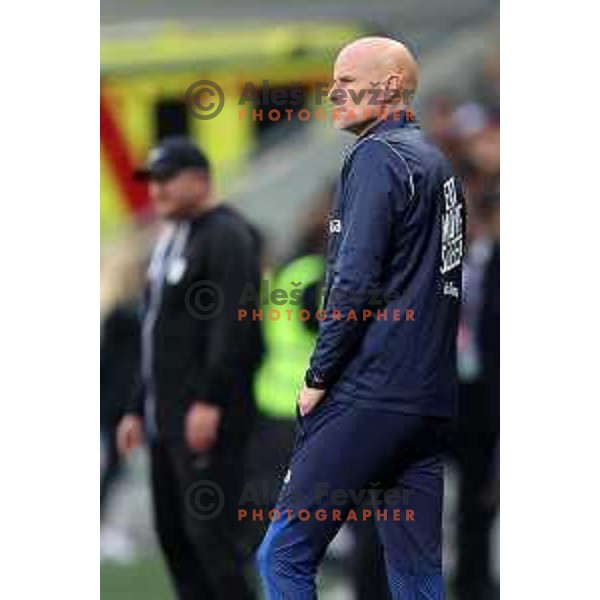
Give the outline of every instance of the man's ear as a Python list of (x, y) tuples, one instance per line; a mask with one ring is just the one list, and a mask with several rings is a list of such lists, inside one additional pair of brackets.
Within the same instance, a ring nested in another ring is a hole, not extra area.
[(402, 83), (402, 74), (394, 74), (387, 77), (385, 95), (388, 100), (390, 104), (398, 104), (402, 102), (402, 90), (403, 92)]

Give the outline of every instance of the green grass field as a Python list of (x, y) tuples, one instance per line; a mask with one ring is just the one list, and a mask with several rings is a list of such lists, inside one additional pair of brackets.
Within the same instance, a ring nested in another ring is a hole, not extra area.
[(101, 567), (101, 600), (157, 600), (173, 600), (174, 597), (160, 556), (156, 554), (143, 559), (132, 566), (122, 566), (115, 564), (103, 563)]
[[(157, 554), (153, 554), (130, 566), (122, 566), (112, 563), (101, 563), (101, 600), (176, 600), (164, 568), (161, 556)], [(345, 600), (350, 597), (346, 590), (341, 590), (335, 585), (336, 578), (326, 577), (319, 577), (317, 581), (319, 589), (319, 597), (325, 600)]]

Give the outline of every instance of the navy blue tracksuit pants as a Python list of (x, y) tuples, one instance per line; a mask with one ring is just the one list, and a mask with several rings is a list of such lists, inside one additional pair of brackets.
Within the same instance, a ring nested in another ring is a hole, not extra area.
[[(299, 418), (297, 435), (289, 471), (276, 506), (269, 516), (271, 523), (258, 553), (258, 563), (268, 600), (312, 600), (316, 598), (315, 575), (326, 548), (345, 520), (370, 518), (375, 520), (384, 549), (388, 580), (392, 597), (399, 600), (440, 600), (444, 598), (441, 557), (441, 532), (443, 489), (443, 461), (449, 441), (450, 419), (403, 414), (393, 411), (354, 405), (351, 399), (330, 394), (306, 416)], [(372, 515), (354, 510), (365, 497), (373, 499)]]

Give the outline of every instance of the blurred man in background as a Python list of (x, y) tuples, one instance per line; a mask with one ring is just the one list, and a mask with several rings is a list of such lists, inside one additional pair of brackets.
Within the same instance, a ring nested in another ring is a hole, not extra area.
[(500, 255), (499, 232), (499, 193), (493, 189), (482, 196), (480, 211), (483, 228), (471, 244), (465, 267), (465, 292), (459, 338), (460, 406), (455, 443), (455, 454), (459, 475), (459, 500), (457, 520), (457, 539), (458, 559), (455, 577), (455, 590), (459, 600), (493, 600), (499, 597), (499, 590), (492, 574), (491, 541), (492, 528), (499, 506), (499, 476), (498, 453), (500, 422)]
[(216, 599), (244, 600), (253, 596), (243, 576), (243, 563), (236, 540), (237, 505), (242, 487), (242, 456), (252, 421), (251, 375), (260, 356), (260, 337), (257, 321), (238, 319), (238, 308), (255, 309), (240, 302), (246, 285), (260, 286), (259, 240), (253, 229), (231, 208), (216, 204), (212, 188), (210, 166), (204, 153), (185, 138), (167, 138), (151, 152), (148, 163), (135, 174), (148, 181), (150, 195), (159, 216), (167, 223), (151, 257), (141, 336), (141, 387), (121, 421), (117, 435), (119, 449), (124, 456), (141, 443), (143, 430), (150, 446), (152, 489), (156, 530), (178, 596), (181, 600)]
[[(411, 491), (410, 507), (416, 520), (376, 520), (384, 548), (390, 590), (394, 598), (444, 598), (441, 552), (443, 481), (443, 458), (447, 448), (449, 427), (456, 397), (456, 344), (464, 237), (464, 205), (461, 191), (449, 164), (402, 109), (417, 87), (418, 67), (408, 48), (392, 39), (366, 37), (343, 48), (335, 62), (333, 99), (350, 90), (353, 101), (340, 106), (340, 126), (360, 136), (344, 163), (336, 192), (328, 252), (325, 309), (330, 318), (323, 320), (298, 401), (301, 432), (295, 447), (287, 480), (276, 508), (290, 517), (272, 522), (259, 551), (259, 562), (268, 598), (316, 598), (314, 577), (326, 546), (341, 525), (332, 512), (335, 507), (344, 521), (356, 503), (349, 492), (345, 501), (317, 497), (315, 486), (325, 481), (332, 490), (352, 490), (355, 499), (360, 491), (381, 484), (384, 491)], [(379, 107), (394, 103), (386, 119), (362, 109), (360, 91), (376, 87), (384, 94)], [(392, 319), (399, 308), (415, 310), (415, 322)], [(379, 509), (392, 511), (391, 494), (384, 494)], [(375, 318), (375, 310), (386, 310), (390, 318)], [(385, 300), (375, 307), (373, 289)], [(325, 510), (325, 519), (315, 518), (316, 509)], [(307, 509), (312, 517), (302, 518), (299, 511)], [(341, 319), (330, 317), (336, 309)], [(348, 319), (351, 310), (358, 318)], [(368, 309), (373, 318), (364, 317)]]
[(105, 259), (103, 316), (101, 329), (100, 374), (101, 393), (100, 415), (102, 454), (100, 496), (101, 522), (101, 558), (124, 563), (131, 562), (135, 556), (135, 547), (127, 532), (107, 522), (107, 507), (122, 470), (122, 460), (118, 452), (116, 436), (117, 426), (136, 388), (139, 376), (140, 346), (140, 335), (139, 312), (144, 279), (143, 275), (146, 257), (138, 240), (133, 239)]

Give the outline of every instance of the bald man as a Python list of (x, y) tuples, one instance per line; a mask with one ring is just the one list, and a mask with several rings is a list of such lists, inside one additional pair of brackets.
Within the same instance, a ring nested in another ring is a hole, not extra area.
[[(441, 558), (441, 527), (443, 488), (443, 463), (456, 396), (456, 337), (460, 296), (465, 217), (463, 195), (446, 159), (423, 135), (408, 109), (418, 82), (418, 65), (406, 47), (393, 39), (363, 38), (342, 49), (334, 65), (334, 84), (330, 95), (339, 110), (337, 124), (359, 137), (343, 163), (331, 214), (324, 304), (325, 313), (298, 401), (298, 433), (290, 467), (268, 530), (257, 557), (268, 598), (315, 599), (315, 573), (326, 547), (345, 520), (374, 519), (383, 545), (390, 592), (394, 599), (444, 599)], [(368, 497), (373, 500), (373, 510), (357, 512), (356, 507)], [(379, 105), (372, 105), (373, 94), (361, 91), (378, 90)]]

